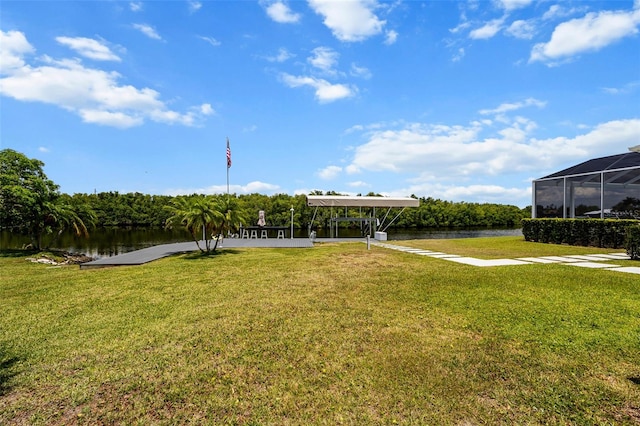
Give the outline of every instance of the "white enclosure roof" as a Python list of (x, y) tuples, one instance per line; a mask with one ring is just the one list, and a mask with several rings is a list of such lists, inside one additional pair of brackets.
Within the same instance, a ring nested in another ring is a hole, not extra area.
[(419, 200), (408, 197), (388, 197), (366, 196), (335, 196), (313, 195), (307, 195), (307, 205), (313, 207), (317, 206), (322, 207), (384, 207), (388, 208), (395, 207), (419, 207)]

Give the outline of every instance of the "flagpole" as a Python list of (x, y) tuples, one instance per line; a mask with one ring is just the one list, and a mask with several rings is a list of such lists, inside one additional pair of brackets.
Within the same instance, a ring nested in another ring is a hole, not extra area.
[(229, 177), (229, 171), (231, 164), (231, 154), (229, 142), (229, 138), (227, 137), (226, 157), (227, 171), (227, 194), (229, 199), (230, 194)]

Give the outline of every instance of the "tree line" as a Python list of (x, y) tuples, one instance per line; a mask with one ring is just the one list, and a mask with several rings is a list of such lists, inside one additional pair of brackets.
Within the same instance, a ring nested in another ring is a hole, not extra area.
[[(530, 216), (530, 208), (521, 209), (515, 206), (485, 203), (454, 202), (431, 198), (417, 198), (421, 201), (419, 207), (406, 209), (394, 223), (395, 227), (404, 228), (477, 227), (511, 227), (520, 226), (520, 220)], [(201, 193), (183, 196), (162, 196), (134, 193), (103, 192), (95, 194), (75, 194), (69, 198), (69, 202), (77, 206), (89, 206), (95, 213), (97, 223), (101, 226), (164, 226), (171, 213), (166, 209), (179, 199), (199, 197)], [(244, 226), (255, 225), (258, 219), (258, 211), (264, 211), (268, 224), (274, 226), (289, 226), (291, 218), (290, 208), (294, 208), (294, 226), (305, 227), (311, 223), (315, 208), (306, 206), (306, 195), (277, 194), (269, 196), (257, 193), (252, 194), (225, 194), (209, 195), (211, 199), (223, 200), (230, 197), (236, 200), (238, 208), (247, 216)], [(327, 226), (331, 214), (349, 217), (369, 216), (369, 209), (349, 208), (335, 209), (321, 208), (316, 212), (314, 222), (318, 226)], [(394, 217), (400, 209), (392, 209), (389, 216)], [(342, 195), (335, 192), (324, 194), (315, 193), (313, 195)], [(386, 213), (386, 210), (378, 209), (378, 213)], [(376, 196), (370, 193), (366, 196)]]
[[(367, 217), (372, 213), (369, 209), (351, 208), (345, 209), (315, 208), (306, 206), (306, 195), (222, 194), (210, 195), (196, 194), (175, 196), (112, 192), (69, 194), (60, 193), (58, 186), (46, 177), (43, 171), (44, 163), (36, 159), (31, 159), (13, 150), (0, 150), (0, 230), (31, 235), (34, 247), (46, 247), (45, 237), (52, 240), (61, 233), (70, 229), (79, 234), (88, 233), (92, 227), (130, 226), (147, 227), (184, 226), (189, 229), (189, 222), (197, 236), (199, 229), (208, 219), (211, 232), (235, 232), (240, 225), (248, 226), (257, 224), (259, 211), (264, 211), (268, 226), (290, 226), (292, 207), (295, 228), (328, 227), (332, 216), (351, 217)], [(454, 202), (422, 197), (418, 208), (407, 208), (393, 224), (397, 228), (490, 227), (519, 227), (522, 219), (530, 216), (530, 208), (521, 209), (516, 206), (486, 203)], [(315, 191), (310, 195), (340, 195), (340, 193)], [(376, 216), (386, 215), (386, 209), (376, 209)], [(401, 210), (393, 208), (388, 216), (393, 218)], [(341, 227), (357, 226), (357, 223), (341, 222)], [(370, 193), (364, 195), (375, 196), (380, 194)]]

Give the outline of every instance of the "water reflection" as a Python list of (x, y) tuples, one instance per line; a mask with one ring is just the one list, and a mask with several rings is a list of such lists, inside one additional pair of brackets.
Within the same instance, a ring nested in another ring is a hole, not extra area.
[[(99, 228), (92, 231), (88, 239), (78, 237), (70, 233), (61, 236), (54, 248), (74, 253), (82, 253), (95, 258), (109, 257), (156, 245), (163, 244), (192, 241), (190, 235), (182, 229), (167, 230), (160, 228)], [(522, 236), (522, 229), (516, 229), (414, 229), (388, 229), (387, 234), (388, 240), (431, 239), (466, 238), (505, 236)], [(0, 247), (5, 249), (22, 248), (29, 243), (29, 238), (4, 232), (0, 236)], [(340, 238), (363, 237), (359, 229), (341, 229), (339, 233)], [(307, 230), (295, 230), (294, 237), (299, 238), (308, 238)], [(321, 229), (316, 232), (319, 238), (329, 237), (328, 231), (325, 232)]]
[[(73, 253), (83, 253), (91, 257), (98, 258), (109, 257), (156, 245), (169, 243), (191, 241), (190, 235), (182, 229), (167, 230), (160, 228), (99, 228), (90, 231), (89, 238), (78, 237), (72, 233), (63, 233), (55, 243), (50, 248), (62, 250)], [(29, 237), (2, 232), (0, 236), (0, 247), (9, 249), (14, 248), (23, 248), (30, 243)]]

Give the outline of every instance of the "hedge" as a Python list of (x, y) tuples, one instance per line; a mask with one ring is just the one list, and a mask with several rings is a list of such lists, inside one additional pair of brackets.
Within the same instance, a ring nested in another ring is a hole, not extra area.
[(640, 221), (636, 220), (610, 219), (565, 219), (546, 218), (542, 219), (523, 219), (522, 224), (524, 237), (526, 241), (583, 246), (593, 246), (611, 248), (626, 248), (629, 255), (633, 258), (640, 258)]
[(636, 225), (628, 226), (626, 232), (626, 237), (625, 246), (627, 253), (632, 259), (636, 260), (640, 260), (640, 224)]

